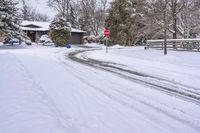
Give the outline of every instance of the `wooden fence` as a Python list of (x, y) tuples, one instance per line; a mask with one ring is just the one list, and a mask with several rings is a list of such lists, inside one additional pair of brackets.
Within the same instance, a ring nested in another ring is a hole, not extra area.
[[(200, 51), (200, 39), (167, 39), (167, 47), (168, 49), (179, 50), (195, 51)], [(146, 46), (145, 49), (153, 48), (156, 49), (164, 49), (164, 40), (147, 40)]]

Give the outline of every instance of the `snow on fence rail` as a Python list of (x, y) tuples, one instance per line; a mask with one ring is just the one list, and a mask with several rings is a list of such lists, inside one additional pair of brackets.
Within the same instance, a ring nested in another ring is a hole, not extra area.
[[(200, 39), (167, 39), (167, 48), (171, 49), (180, 50), (196, 51), (200, 51)], [(164, 40), (160, 39), (162, 40), (147, 40), (146, 46), (145, 49), (154, 48), (160, 49), (164, 49)]]

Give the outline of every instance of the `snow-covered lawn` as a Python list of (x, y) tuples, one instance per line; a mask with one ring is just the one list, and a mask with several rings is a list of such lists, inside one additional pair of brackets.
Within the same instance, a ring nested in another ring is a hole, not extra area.
[(100, 60), (117, 63), (122, 65), (121, 67), (139, 72), (147, 74), (161, 77), (176, 82), (184, 84), (190, 86), (198, 88), (200, 88), (200, 52), (192, 52), (178, 51), (180, 52), (174, 51), (168, 51), (168, 55), (167, 56), (163, 55), (163, 51), (159, 50), (144, 50), (144, 47), (140, 47), (132, 48), (129, 47), (127, 48), (119, 46), (115, 46), (110, 48), (109, 53), (106, 53), (105, 50), (102, 50), (94, 52), (88, 52), (83, 56), (86, 56), (90, 58)]
[[(171, 95), (144, 85), (130, 81), (126, 79), (105, 71), (97, 69), (74, 62), (67, 58), (67, 54), (73, 51), (84, 48), (73, 47), (72, 49), (60, 48), (31, 46), (31, 47), (20, 49), (10, 49), (0, 48), (0, 103), (1, 107), (0, 112), (0, 132), (5, 133), (64, 133), (68, 132), (73, 133), (110, 133), (157, 132), (186, 132), (199, 132), (200, 128), (200, 105), (195, 102)], [(87, 57), (112, 62), (116, 62), (120, 67), (145, 73), (154, 75), (188, 85), (194, 87), (199, 91), (200, 68), (199, 57), (199, 53), (179, 52), (170, 52), (169, 56), (163, 56), (161, 52), (152, 50), (145, 51), (141, 48), (130, 48), (112, 47), (107, 55), (104, 50), (93, 51), (82, 53)], [(98, 48), (104, 48), (99, 45)]]

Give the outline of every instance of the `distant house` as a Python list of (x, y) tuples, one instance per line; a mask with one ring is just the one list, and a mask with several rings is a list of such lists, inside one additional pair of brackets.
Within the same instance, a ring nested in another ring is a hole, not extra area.
[[(51, 35), (50, 34), (49, 27), (50, 23), (48, 22), (41, 22), (27, 21), (23, 21), (21, 25), (22, 29), (27, 35), (31, 40), (33, 42), (39, 42), (40, 37), (45, 34)], [(84, 31), (77, 29), (72, 28), (71, 32), (70, 43), (73, 44), (82, 44), (83, 42), (83, 38), (85, 31)]]

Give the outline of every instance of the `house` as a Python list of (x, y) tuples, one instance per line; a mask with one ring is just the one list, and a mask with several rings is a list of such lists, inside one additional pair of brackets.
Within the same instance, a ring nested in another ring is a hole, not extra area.
[[(24, 31), (31, 40), (33, 42), (39, 42), (40, 37), (45, 34), (51, 35), (50, 34), (49, 27), (50, 23), (48, 22), (41, 22), (27, 21), (23, 21), (21, 25), (22, 30)], [(70, 43), (73, 44), (83, 44), (83, 38), (85, 31), (84, 31), (77, 29), (72, 28), (71, 32)]]
[[(49, 25), (51, 24), (48, 22), (43, 22), (27, 21), (23, 21), (21, 25), (22, 30), (24, 31), (31, 40), (33, 42), (37, 42), (35, 43), (39, 42), (40, 37), (45, 34), (48, 34), (50, 37)], [(83, 44), (83, 38), (85, 31), (84, 31), (77, 29), (72, 28), (71, 32), (70, 43), (71, 44)], [(3, 33), (0, 32), (0, 42), (4, 42), (3, 41), (5, 37), (3, 34)]]

